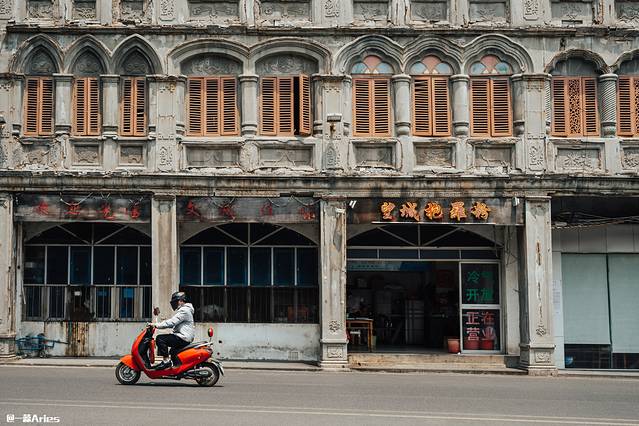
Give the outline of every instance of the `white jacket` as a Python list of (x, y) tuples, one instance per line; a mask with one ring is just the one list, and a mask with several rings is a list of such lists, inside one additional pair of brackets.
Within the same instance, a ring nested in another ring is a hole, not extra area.
[(177, 336), (189, 343), (193, 341), (195, 335), (193, 313), (194, 315), (194, 306), (190, 303), (184, 303), (175, 313), (172, 317), (157, 324), (156, 328), (160, 329), (173, 328), (173, 333)]

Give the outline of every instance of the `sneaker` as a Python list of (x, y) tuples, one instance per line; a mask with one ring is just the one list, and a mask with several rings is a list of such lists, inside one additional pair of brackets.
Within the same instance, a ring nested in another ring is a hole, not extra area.
[(166, 361), (162, 361), (161, 363), (154, 367), (155, 370), (159, 370), (172, 368), (173, 366), (172, 361), (170, 360)]

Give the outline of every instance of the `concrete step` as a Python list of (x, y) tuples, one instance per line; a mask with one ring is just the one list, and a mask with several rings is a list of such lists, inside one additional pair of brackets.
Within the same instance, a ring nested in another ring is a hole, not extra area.
[(458, 364), (448, 363), (424, 363), (415, 365), (409, 364), (385, 365), (360, 365), (356, 366), (352, 365), (350, 367), (352, 371), (369, 372), (404, 373), (453, 373), (476, 374), (522, 375), (527, 375), (526, 371), (514, 368), (509, 368), (503, 365), (479, 363), (462, 363)]
[(505, 367), (515, 366), (517, 362), (517, 357), (511, 357), (504, 355), (495, 354), (489, 355), (476, 355), (436, 353), (354, 353), (350, 352), (348, 356), (349, 363), (352, 368), (381, 366), (382, 367), (412, 365), (446, 364), (453, 365), (460, 365), (471, 364), (476, 365)]

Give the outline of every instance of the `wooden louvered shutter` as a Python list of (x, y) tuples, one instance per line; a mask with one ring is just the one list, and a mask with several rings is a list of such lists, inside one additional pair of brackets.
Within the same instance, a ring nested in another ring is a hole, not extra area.
[(205, 116), (205, 127), (204, 134), (210, 136), (219, 135), (220, 129), (220, 94), (219, 79), (215, 78), (207, 78), (205, 81), (205, 104), (206, 104), (204, 112)]
[(276, 135), (276, 117), (277, 105), (276, 92), (277, 78), (273, 77), (264, 77), (261, 79), (260, 98), (260, 102), (261, 134), (266, 135)]
[(187, 113), (188, 117), (188, 135), (193, 136), (203, 136), (203, 116), (202, 112), (203, 102), (203, 80), (199, 78), (190, 78), (188, 81), (188, 109)]
[(635, 136), (639, 135), (639, 78), (635, 77), (620, 77), (618, 84), (618, 134), (621, 136)]
[(584, 121), (583, 132), (584, 136), (599, 136), (599, 118), (597, 96), (597, 84), (595, 78), (583, 78), (583, 102), (584, 106), (583, 110), (584, 114)]
[(100, 131), (100, 110), (99, 87), (99, 83), (97, 78), (79, 78), (75, 80), (74, 91), (74, 134), (80, 136), (87, 136), (98, 135)]
[(353, 136), (367, 136), (371, 134), (372, 118), (371, 92), (372, 80), (361, 78), (357, 78), (353, 80), (353, 94), (354, 98), (353, 107), (354, 111), (353, 116), (354, 121)]
[(47, 78), (40, 79), (41, 85), (41, 113), (39, 135), (51, 135), (53, 132), (54, 107), (53, 98), (53, 79)]
[(490, 136), (490, 123), (489, 116), (490, 96), (489, 92), (490, 80), (485, 78), (474, 78), (470, 80), (471, 108), (471, 136)]
[(385, 79), (373, 79), (373, 98), (374, 120), (374, 136), (390, 136), (390, 80), (383, 78)]
[(556, 136), (568, 136), (567, 116), (570, 116), (567, 112), (566, 79), (558, 77), (552, 77), (552, 134)]
[(120, 134), (124, 136), (129, 136), (133, 135), (133, 126), (132, 124), (133, 120), (134, 96), (133, 79), (127, 78), (122, 81), (121, 111), (121, 123)]
[(99, 135), (100, 131), (101, 118), (100, 107), (100, 97), (99, 80), (96, 78), (89, 78), (87, 88), (87, 122), (88, 126), (87, 133), (89, 135)]
[(294, 84), (293, 77), (279, 77), (278, 80), (277, 90), (278, 106), (277, 134), (289, 136), (294, 134), (294, 116), (295, 112), (294, 107)]
[(512, 135), (511, 116), (510, 82), (508, 78), (496, 78), (491, 80), (491, 136), (500, 137)]
[(427, 77), (419, 77), (414, 80), (413, 89), (413, 117), (414, 129), (413, 134), (417, 136), (432, 136), (431, 105), (431, 79)]
[(451, 119), (449, 95), (449, 79), (446, 77), (432, 77), (432, 94), (433, 104), (432, 108), (433, 114), (433, 136), (451, 136)]
[(299, 134), (303, 136), (308, 136), (311, 134), (312, 124), (312, 120), (311, 85), (310, 77), (306, 75), (300, 75), (298, 91), (300, 97), (299, 102)]
[(85, 99), (86, 91), (86, 79), (76, 79), (75, 83), (74, 104), (75, 108), (74, 119), (74, 131), (76, 135), (85, 135), (87, 130), (86, 119), (86, 97)]
[(25, 135), (38, 135), (39, 111), (39, 78), (29, 78), (26, 80), (25, 111)]
[(135, 136), (142, 136), (146, 134), (146, 82), (144, 78), (136, 78), (135, 81)]
[(239, 133), (237, 99), (237, 85), (235, 77), (223, 77), (221, 79), (222, 97), (221, 95), (222, 105), (221, 109), (222, 113), (222, 118), (221, 122), (222, 124), (221, 135), (227, 136), (238, 135)]

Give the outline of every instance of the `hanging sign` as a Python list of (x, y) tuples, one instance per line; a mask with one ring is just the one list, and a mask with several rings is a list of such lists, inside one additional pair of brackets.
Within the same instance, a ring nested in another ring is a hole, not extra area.
[(50, 222), (81, 221), (130, 223), (135, 222), (143, 223), (150, 221), (150, 198), (138, 195), (70, 194), (18, 194), (15, 203), (15, 217), (16, 221), (33, 222)]

